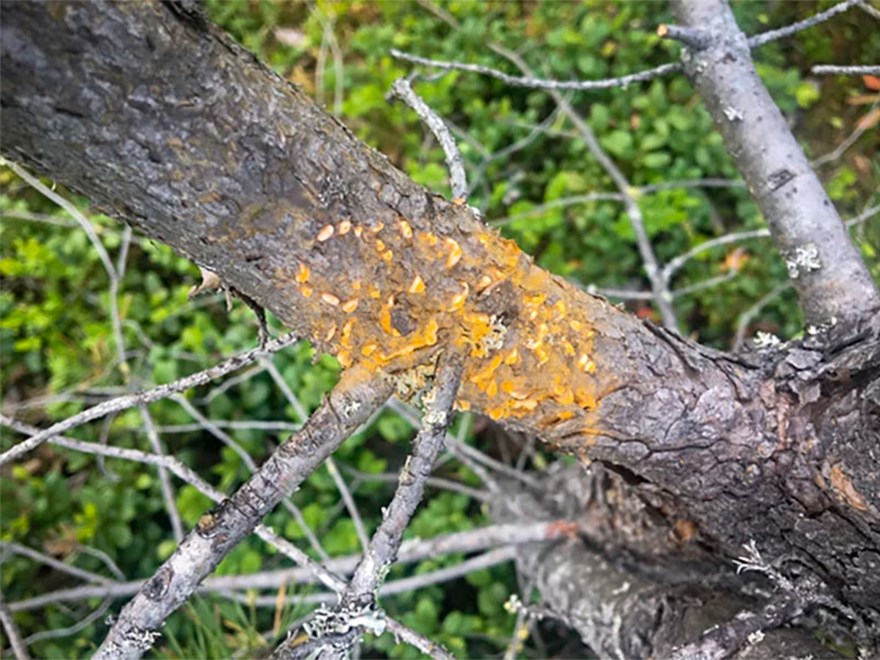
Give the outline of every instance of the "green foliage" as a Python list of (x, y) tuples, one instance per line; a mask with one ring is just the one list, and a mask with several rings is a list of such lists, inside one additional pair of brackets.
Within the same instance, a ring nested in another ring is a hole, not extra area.
[[(442, 152), (411, 110), (385, 100), (392, 83), (411, 69), (388, 54), (392, 47), (439, 59), (462, 60), (520, 74), (491, 44), (520, 53), (538, 75), (562, 79), (618, 76), (677, 59), (680, 46), (655, 36), (655, 25), (671, 17), (656, 3), (487, 3), (459, 0), (432, 13), (416, 2), (279, 3), (268, 0), (207, 0), (208, 12), (235, 38), (342, 116), (344, 122), (421, 184), (448, 195)], [(251, 312), (241, 303), (227, 316), (220, 296), (187, 302), (187, 292), (197, 279), (196, 268), (164, 246), (140, 237), (132, 238), (118, 297), (126, 366), (122, 365), (111, 325), (107, 274), (84, 232), (60, 210), (3, 169), (0, 174), (3, 235), (0, 244), (0, 370), (6, 407), (35, 425), (46, 426), (114, 393), (171, 381), (256, 344), (256, 329)], [(648, 286), (630, 225), (619, 202), (583, 196), (615, 188), (546, 94), (471, 74), (451, 73), (415, 87), (427, 103), (455, 126), (474, 190), (470, 202), (547, 268), (585, 285), (646, 290)], [(101, 560), (80, 550), (80, 543), (99, 549), (129, 578), (149, 576), (175, 548), (155, 468), (45, 446), (0, 481), (0, 539), (40, 549), (80, 568), (108, 574)], [(704, 178), (736, 178), (736, 170), (699, 99), (681, 75), (625, 88), (569, 96), (633, 187)], [(758, 51), (758, 69), (812, 157), (827, 153), (851, 132), (866, 107), (846, 101), (866, 92), (858, 79), (809, 79), (805, 74), (814, 62), (877, 60), (880, 34), (849, 14), (785, 42)], [(392, 614), (462, 657), (498, 655), (509, 642), (514, 618), (501, 607), (518, 585), (508, 565), (473, 573), (465, 579), (387, 598), (382, 605)], [(785, 268), (766, 239), (701, 252), (674, 278), (674, 289), (688, 287), (739, 268), (736, 278), (675, 299), (686, 333), (721, 348), (729, 346), (741, 315), (787, 277)], [(764, 227), (763, 220), (743, 187), (681, 187), (636, 195), (659, 259), (668, 260), (725, 232)], [(281, 630), (309, 610), (303, 606), (284, 607), (280, 612), (214, 597), (197, 598), (169, 620), (158, 657), (179, 658), (257, 655), (273, 644), (256, 633)], [(241, 457), (208, 431), (185, 428), (193, 421), (181, 406), (169, 400), (148, 408), (169, 451), (227, 493), (250, 475)], [(186, 394), (188, 401), (214, 419), (302, 422), (267, 372), (219, 391), (206, 387)], [(321, 468), (291, 499), (330, 555), (358, 552), (358, 541), (332, 478)], [(404, 460), (413, 429), (387, 410), (335, 454), (340, 465), (368, 474), (396, 473)], [(820, 170), (832, 198), (845, 215), (855, 215), (870, 199), (880, 176), (870, 130), (844, 157)], [(301, 344), (275, 356), (274, 365), (309, 412), (339, 377), (336, 363)], [(462, 494), (430, 490), (407, 535), (426, 538), (486, 523), (479, 506)], [(9, 602), (58, 588), (57, 575), (13, 554), (4, 562), (0, 585)], [(71, 431), (78, 439), (149, 450), (139, 410)], [(809, 8), (797, 3), (737, 3), (738, 20), (752, 33), (800, 19)], [(87, 656), (107, 630), (98, 620), (72, 637), (39, 641), (30, 648), (35, 658)], [(290, 565), (252, 537), (225, 558), (217, 573), (242, 574)], [(768, 304), (752, 327), (792, 338), (800, 329), (800, 315), (791, 289)], [(70, 625), (100, 604), (87, 601), (69, 610), (56, 606), (15, 615), (26, 634)], [(368, 532), (375, 529), (394, 484), (361, 480), (355, 495)], [(227, 432), (259, 464), (285, 436), (278, 431), (238, 429)], [(187, 529), (211, 506), (194, 488), (175, 482), (175, 501)], [(125, 236), (118, 223), (95, 213), (89, 219), (115, 262)], [(874, 222), (854, 234), (874, 273), (880, 275), (880, 230)], [(304, 530), (281, 508), (265, 521), (317, 557)], [(460, 562), (462, 557), (443, 557), (393, 569), (390, 579), (421, 574)], [(413, 658), (414, 650), (385, 636), (367, 641), (371, 653)], [(479, 481), (464, 466), (445, 463), (441, 476), (476, 485)], [(0, 447), (5, 450), (18, 438), (2, 429)], [(549, 460), (538, 451), (531, 464), (539, 469)], [(640, 302), (630, 308), (645, 316), (653, 313)], [(84, 209), (85, 201), (62, 191)], [(39, 406), (13, 407), (31, 399)]]

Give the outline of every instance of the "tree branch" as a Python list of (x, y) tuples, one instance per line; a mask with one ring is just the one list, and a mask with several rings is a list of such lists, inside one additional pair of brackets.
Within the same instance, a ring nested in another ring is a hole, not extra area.
[[(572, 522), (565, 520), (490, 525), (462, 532), (457, 532), (433, 538), (406, 540), (401, 544), (397, 559), (398, 564), (411, 563), (452, 554), (469, 554), (493, 549), (551, 540), (558, 537), (564, 530), (572, 529)], [(61, 568), (51, 562), (58, 561), (19, 544), (1, 543), (0, 548), (25, 556), (95, 584), (56, 590), (38, 596), (9, 603), (9, 609), (13, 612), (32, 610), (63, 602), (75, 602), (95, 598), (121, 598), (133, 595), (144, 585), (144, 580), (116, 581), (62, 564)], [(207, 577), (199, 587), (197, 593), (212, 593), (246, 589), (276, 591), (284, 584), (314, 585), (323, 584), (329, 587), (328, 581), (317, 576), (311, 565), (293, 567), (244, 575)], [(339, 576), (351, 575), (362, 559), (360, 554), (329, 558), (323, 565), (324, 570)], [(485, 560), (478, 564), (468, 563), (466, 567), (453, 574), (446, 569), (439, 579), (448, 579), (468, 573), (476, 565), (483, 567)], [(404, 589), (399, 587), (382, 593), (398, 593)], [(345, 588), (346, 582), (339, 581), (340, 590)]]
[(450, 174), (450, 185), (453, 198), (464, 201), (468, 196), (468, 187), (466, 174), (461, 154), (454, 139), (442, 119), (413, 90), (410, 80), (405, 78), (400, 78), (393, 83), (389, 97), (399, 99), (408, 105), (427, 125), (442, 147)]
[(854, 6), (861, 4), (862, 0), (845, 0), (824, 11), (818, 13), (813, 16), (778, 29), (764, 32), (749, 38), (748, 45), (752, 48), (792, 35), (821, 23), (849, 9)]
[(536, 78), (529, 75), (523, 77), (513, 76), (487, 66), (430, 59), (404, 52), (397, 49), (391, 49), (390, 53), (394, 57), (411, 63), (440, 69), (461, 71), (489, 76), (509, 85), (537, 89), (568, 91), (581, 91), (625, 87), (632, 84), (651, 80), (657, 77), (680, 71), (683, 67), (678, 63), (666, 64), (647, 70), (615, 78), (591, 81), (560, 81)]
[(880, 75), (880, 66), (874, 65), (863, 65), (859, 66), (853, 65), (849, 66), (831, 65), (816, 65), (811, 68), (811, 72), (816, 75), (853, 75), (857, 76), (866, 75), (871, 75), (876, 76)]
[(381, 405), (390, 393), (390, 385), (375, 382), (358, 369), (346, 373), (325, 401), (299, 432), (281, 446), (251, 478), (231, 497), (200, 519), (199, 524), (124, 609), (94, 657), (98, 659), (137, 658), (153, 645), (162, 621), (195, 591), (201, 581), (240, 540), (254, 529), (262, 518), (295, 489), (301, 482)]
[(2, 592), (0, 595), (0, 624), (10, 644), (15, 660), (29, 660), (30, 657), (28, 652), (27, 645), (12, 615), (3, 598)]
[(698, 3), (673, 0), (673, 7), (682, 23), (709, 32), (712, 44), (701, 51), (685, 51), (685, 70), (694, 83), (768, 223), (772, 237), (785, 260), (809, 325), (827, 330), (839, 324), (838, 331), (846, 333), (880, 306), (877, 288), (843, 224), (778, 108), (772, 100), (754, 68), (748, 48), (810, 26), (857, 3), (849, 0), (812, 19), (748, 40), (739, 29), (727, 4), (721, 0), (708, 0)]
[[(373, 536), (348, 586), (340, 596), (339, 604), (333, 611), (324, 612), (321, 628), (312, 628), (311, 638), (320, 638), (329, 635), (328, 643), (337, 644), (333, 635), (347, 632), (353, 627), (362, 630), (369, 627), (375, 634), (385, 629), (382, 614), (376, 611), (376, 594), (392, 563), (396, 560), (404, 533), (423, 495), (426, 482), (431, 473), (433, 465), (443, 446), (462, 372), (462, 359), (454, 353), (441, 357), (436, 384), (429, 397), (422, 428), (415, 439), (413, 453), (401, 471), (399, 485), (392, 500), (383, 513), (383, 520)], [(360, 636), (355, 636), (347, 642), (350, 647)], [(276, 653), (277, 657), (287, 657), (280, 648)]]
[(179, 379), (175, 381), (133, 394), (117, 397), (94, 406), (40, 431), (0, 455), (0, 467), (15, 460), (51, 438), (61, 434), (90, 421), (137, 406), (142, 406), (201, 385), (223, 376), (257, 359), (262, 355), (275, 352), (296, 342), (297, 338), (292, 332), (280, 338), (268, 342), (265, 347), (251, 350), (227, 359), (207, 369)]

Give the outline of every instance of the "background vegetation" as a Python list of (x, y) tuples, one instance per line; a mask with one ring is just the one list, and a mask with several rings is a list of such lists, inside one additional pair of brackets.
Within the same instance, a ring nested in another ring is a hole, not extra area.
[[(0, 249), (0, 339), (3, 412), (41, 428), (115, 394), (173, 380), (256, 344), (252, 313), (240, 303), (227, 315), (221, 297), (187, 301), (187, 292), (198, 280), (197, 268), (162, 245), (126, 234), (119, 224), (89, 209), (89, 219), (114, 262), (127, 245), (118, 299), (124, 350), (113, 340), (107, 272), (85, 233), (63, 210), (4, 168), (0, 172), (3, 233)], [(590, 79), (620, 75), (677, 59), (679, 47), (655, 36), (656, 25), (671, 18), (659, 3), (477, 2), (275, 2), (252, 0), (208, 0), (208, 12), (232, 35), (313, 96), (417, 181), (448, 195), (442, 151), (410, 110), (385, 98), (392, 83), (411, 69), (388, 54), (392, 47), (432, 58), (480, 63), (516, 72), (486, 46), (491, 42), (517, 52), (545, 77)], [(473, 74), (452, 73), (416, 86), (426, 102), (453, 125), (468, 165), (472, 205), (547, 268), (588, 287), (649, 291), (624, 208), (617, 201), (576, 201), (587, 193), (614, 189), (545, 92), (514, 88)], [(128, 579), (150, 576), (175, 547), (155, 471), (140, 464), (95, 458), (46, 445), (2, 475), (0, 541), (27, 546), (79, 567), (105, 574), (114, 566)], [(878, 80), (867, 78), (810, 78), (809, 66), (819, 63), (864, 63), (880, 61), (880, 33), (860, 12), (850, 12), (799, 36), (762, 48), (757, 55), (761, 75), (813, 159), (830, 153), (860, 126), (868, 129), (850, 148), (818, 169), (843, 217), (853, 217), (876, 202), (880, 168), (877, 157)], [(680, 75), (625, 88), (569, 96), (634, 186), (710, 178), (738, 179), (721, 139), (688, 82)], [(696, 289), (675, 298), (684, 332), (703, 342), (729, 349), (744, 316), (769, 293), (777, 292), (746, 326), (788, 339), (799, 333), (801, 318), (783, 264), (765, 238), (708, 250), (688, 262), (672, 283), (676, 290)], [(515, 617), (502, 606), (521, 587), (511, 566), (472, 573), (463, 579), (384, 599), (389, 613), (465, 657), (501, 655), (510, 642)], [(215, 596), (200, 597), (169, 620), (160, 657), (248, 656), (273, 646), (273, 635), (309, 610), (306, 606), (256, 607), (255, 593), (243, 593), (238, 602)], [(742, 185), (716, 187), (671, 187), (638, 196), (649, 234), (663, 262), (724, 233), (765, 226)], [(259, 464), (302, 418), (266, 369), (256, 367), (243, 378), (189, 392), (185, 400), (209, 420), (239, 423), (224, 431)], [(394, 486), (379, 477), (397, 472), (413, 432), (406, 420), (388, 410), (335, 455), (370, 532)], [(195, 419), (181, 402), (164, 401), (149, 408), (166, 448), (225, 492), (236, 488), (250, 473), (243, 456)], [(357, 553), (359, 541), (330, 472), (322, 467), (293, 498), (328, 555)], [(271, 362), (308, 412), (338, 377), (336, 363), (301, 344), (277, 354)], [(479, 502), (460, 492), (435, 489), (408, 532), (423, 538), (476, 527), (488, 519)], [(481, 419), (461, 416), (454, 431), (500, 461), (540, 470), (553, 459), (526, 440), (502, 433)], [(2, 590), (8, 603), (75, 584), (74, 580), (3, 547)], [(148, 450), (142, 415), (137, 409), (72, 432), (73, 437)], [(798, 3), (742, 3), (735, 8), (748, 34), (792, 22), (830, 4)], [(36, 657), (79, 657), (94, 649), (106, 630), (101, 615), (67, 636), (44, 637), (30, 648)], [(103, 604), (98, 600), (58, 605), (15, 615), (26, 635), (73, 626)], [(252, 537), (220, 564), (219, 574), (242, 574), (289, 565)], [(868, 220), (853, 231), (874, 273), (880, 275), (880, 226)], [(193, 488), (176, 484), (176, 503), (187, 528), (210, 506)], [(529, 641), (519, 653), (530, 656), (564, 652), (565, 637), (548, 625), (544, 640)], [(302, 527), (280, 509), (266, 521), (317, 556)], [(369, 642), (366, 655), (409, 656), (415, 652), (386, 636)], [(446, 459), (438, 474), (468, 486), (480, 483), (463, 463)], [(462, 560), (454, 555), (395, 569), (394, 576), (425, 573)], [(624, 301), (639, 316), (657, 318), (648, 301)], [(20, 437), (4, 428), (0, 443), (4, 450)], [(88, 202), (60, 190), (85, 211)]]

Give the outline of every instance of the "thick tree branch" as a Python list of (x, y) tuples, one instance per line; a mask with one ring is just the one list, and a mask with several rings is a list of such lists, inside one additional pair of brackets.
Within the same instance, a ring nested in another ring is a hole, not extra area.
[[(680, 21), (686, 26), (697, 28), (710, 35), (709, 46), (699, 50), (686, 50), (683, 55), (685, 70), (702, 97), (735, 162), (768, 222), (771, 234), (786, 263), (810, 327), (828, 329), (838, 325), (844, 334), (880, 307), (880, 298), (876, 286), (834, 207), (756, 71), (748, 47), (808, 26), (798, 24), (748, 40), (738, 27), (727, 3), (722, 0), (708, 0), (697, 3), (673, 0), (673, 6)], [(854, 0), (833, 7), (835, 14), (855, 4)]]
[(256, 528), (261, 519), (294, 490), (301, 482), (381, 405), (390, 393), (390, 387), (367, 378), (362, 371), (355, 369), (345, 374), (334, 390), (301, 430), (278, 448), (273, 455), (234, 495), (205, 516), (172, 555), (121, 612), (95, 658), (136, 658), (150, 648), (158, 635), (158, 630), (165, 618), (193, 594), (201, 581), (239, 541)]
[[(405, 531), (423, 495), (426, 482), (432, 471), (434, 463), (443, 447), (447, 428), (451, 421), (454, 400), (461, 381), (462, 361), (459, 355), (442, 355), (436, 383), (425, 412), (422, 428), (415, 439), (413, 453), (401, 470), (399, 485), (389, 505), (383, 512), (383, 520), (374, 534), (346, 589), (340, 596), (339, 604), (331, 611), (325, 613), (321, 630), (314, 630), (313, 639), (328, 636), (327, 653), (340, 651), (338, 641), (334, 641), (334, 636), (354, 629), (363, 630), (371, 626), (374, 633), (384, 629), (384, 617), (376, 608), (376, 594), (392, 564), (396, 560)], [(286, 651), (282, 647), (276, 653), (276, 657), (287, 657)], [(347, 641), (349, 647), (356, 643), (360, 634)]]
[[(631, 317), (535, 266), (517, 247), (486, 227), (463, 205), (450, 204), (413, 183), (305, 97), (209, 24), (176, 14), (168, 3), (68, 4), (2, 3), (1, 147), (4, 153), (48, 172), (154, 238), (165, 241), (271, 311), (319, 349), (333, 353), (344, 367), (391, 381), (404, 397), (426, 385), (440, 352), (454, 348), (465, 360), (456, 407), (478, 411), (573, 454), (614, 465), (639, 483), (669, 495), (718, 552), (734, 552), (748, 538), (758, 538), (776, 554), (792, 552), (831, 576), (848, 598), (874, 608), (880, 589), (868, 570), (879, 535), (875, 465), (869, 460), (876, 388), (878, 328), (865, 322), (861, 341), (837, 355), (795, 345), (753, 359), (726, 357)], [(799, 243), (798, 263), (810, 277), (829, 275), (813, 269), (808, 247)], [(840, 254), (839, 272), (846, 273), (858, 256)]]

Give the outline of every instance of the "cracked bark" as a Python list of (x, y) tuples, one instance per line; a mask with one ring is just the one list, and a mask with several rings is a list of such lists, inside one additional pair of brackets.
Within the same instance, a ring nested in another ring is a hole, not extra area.
[[(863, 303), (841, 312), (847, 342), (825, 345), (816, 339), (775, 352), (741, 357), (719, 354), (641, 322), (534, 266), (529, 257), (481, 223), (466, 206), (451, 204), (416, 185), (327, 114), (197, 14), (181, 12), (175, 3), (5, 3), (1, 6), (3, 75), (0, 85), (1, 152), (88, 196), (96, 205), (212, 271), (344, 364), (412, 386), (420, 386), (444, 346), (466, 356), (457, 407), (486, 413), (508, 427), (534, 434), (562, 451), (597, 461), (625, 476), (646, 502), (660, 497), (668, 517), (716, 559), (734, 556), (752, 539), (768, 557), (782, 558), (819, 576), (837, 596), (870, 617), (880, 610), (880, 442), (880, 322)], [(827, 269), (796, 280), (811, 319), (828, 319), (842, 290), (824, 285)], [(859, 256), (844, 251), (821, 259), (840, 257), (840, 271), (859, 279)], [(773, 232), (783, 250), (791, 248), (782, 230)], [(866, 302), (874, 285), (860, 283)]]

